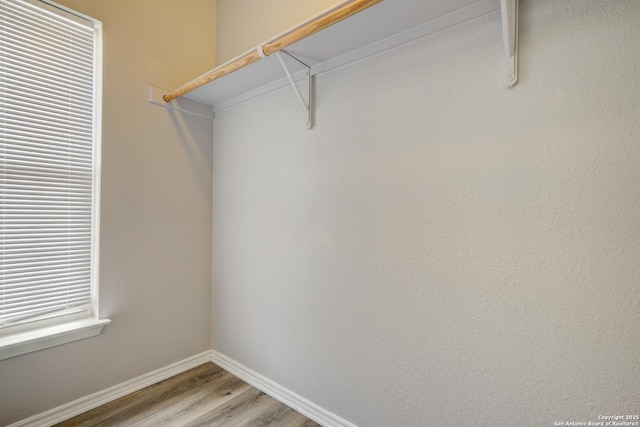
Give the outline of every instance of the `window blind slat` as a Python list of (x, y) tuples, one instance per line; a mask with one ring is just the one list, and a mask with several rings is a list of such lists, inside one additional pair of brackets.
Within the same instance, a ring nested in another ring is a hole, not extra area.
[(43, 122), (38, 119), (30, 121), (28, 128), (25, 124), (26, 117), (20, 117), (16, 118), (8, 117), (4, 121), (4, 125), (8, 136), (12, 135), (12, 130), (27, 130), (31, 132), (37, 132), (41, 135), (48, 135), (64, 137), (68, 138), (74, 136), (84, 136), (88, 141), (92, 136), (91, 127), (80, 127), (71, 125), (67, 122), (59, 123), (57, 127)]
[[(27, 75), (23, 72), (27, 70), (33, 71), (33, 76), (38, 77), (57, 76), (62, 83), (71, 80), (76, 80), (83, 86), (87, 86), (83, 81), (87, 78), (90, 82), (93, 69), (82, 66), (82, 62), (80, 57), (68, 57), (64, 59), (65, 63), (63, 67), (59, 66), (54, 55), (44, 51), (29, 49), (16, 49), (15, 40), (10, 40), (3, 48), (4, 64), (7, 70), (12, 71), (7, 80), (24, 81)], [(48, 81), (35, 78), (26, 80), (38, 81), (40, 84), (44, 84)]]
[[(33, 268), (50, 263), (55, 263), (62, 259), (71, 259), (71, 251), (65, 250), (61, 250), (56, 253), (45, 256), (36, 257), (32, 256), (12, 259), (10, 258), (3, 264), (9, 268)], [(77, 253), (73, 257), (73, 262), (85, 262), (90, 261), (90, 257), (85, 254)]]
[[(62, 112), (59, 104), (55, 103), (47, 103), (43, 101), (39, 102), (37, 108), (32, 108), (33, 102), (27, 102), (23, 96), (11, 97), (7, 92), (6, 105), (7, 109), (14, 111), (23, 111), (29, 113), (34, 113), (43, 115), (48, 117), (57, 118), (61, 120), (68, 119), (83, 123), (86, 122), (90, 122), (91, 118), (86, 110), (87, 109), (77, 109), (71, 105), (66, 105)], [(0, 111), (0, 118), (9, 113)]]
[(18, 247), (14, 246), (0, 251), (1, 254), (5, 257), (5, 261), (9, 262), (14, 259), (23, 259), (32, 256), (34, 257), (39, 255), (44, 256), (48, 256), (49, 254), (64, 250), (71, 252), (78, 253), (79, 256), (83, 256), (90, 248), (90, 242), (84, 243), (71, 243), (63, 245), (52, 245), (48, 244), (38, 245), (31, 245), (24, 247)]
[[(78, 264), (68, 268), (49, 269), (45, 270), (33, 269), (16, 270), (7, 275), (5, 286), (9, 287), (19, 285), (29, 286), (34, 283), (52, 279), (59, 279), (61, 284), (67, 281), (69, 277), (83, 277), (90, 278), (90, 265), (85, 266)], [(41, 295), (46, 295), (48, 292), (42, 292)]]
[(56, 152), (55, 150), (45, 149), (35, 146), (25, 147), (14, 149), (15, 145), (11, 144), (5, 144), (4, 156), (7, 158), (34, 156), (50, 159), (63, 160), (72, 159), (83, 164), (92, 158), (92, 153), (79, 153), (66, 149), (64, 153)]
[(46, 46), (47, 50), (54, 53), (58, 56), (64, 58), (68, 56), (81, 58), (87, 60), (93, 53), (90, 49), (86, 49), (82, 42), (82, 38), (79, 37), (74, 40), (70, 41), (63, 37), (56, 37), (50, 33), (46, 34), (41, 33), (42, 29), (37, 26), (20, 26), (10, 19), (6, 21), (6, 30), (4, 34), (0, 35), (0, 41), (10, 39), (16, 42), (15, 46), (21, 49), (40, 51)]
[(66, 277), (73, 271), (89, 271), (90, 263), (83, 260), (74, 260), (74, 262), (61, 266), (60, 263), (54, 264), (47, 268), (42, 268), (44, 264), (37, 265), (21, 266), (16, 265), (6, 269), (5, 274), (7, 284), (11, 283), (11, 278), (24, 277), (28, 275), (28, 280), (35, 279), (53, 274), (58, 273)]
[[(91, 117), (83, 111), (83, 114), (76, 115), (71, 112), (66, 110), (60, 111), (59, 107), (55, 109), (51, 109), (40, 107), (36, 109), (32, 108), (30, 103), (24, 103), (14, 102), (8, 104), (7, 107), (11, 112), (10, 114), (16, 117), (24, 117), (28, 118), (35, 117), (48, 120), (71, 120), (78, 125), (86, 126), (90, 128), (92, 127)], [(0, 113), (0, 120), (5, 119), (10, 115), (5, 113)]]
[(84, 248), (78, 249), (66, 246), (55, 249), (51, 249), (46, 251), (23, 253), (19, 253), (15, 255), (5, 254), (4, 262), (7, 265), (13, 264), (19, 262), (37, 262), (50, 259), (57, 259), (70, 256), (71, 254), (78, 259), (90, 259), (86, 253), (84, 253)]
[(62, 301), (54, 301), (44, 304), (34, 304), (30, 309), (22, 308), (19, 310), (7, 310), (5, 317), (13, 321), (16, 321), (25, 319), (46, 313), (50, 313), (84, 305), (90, 302), (90, 296), (82, 296), (78, 298), (72, 298)]
[(92, 107), (88, 99), (85, 103), (82, 99), (76, 99), (71, 103), (68, 96), (64, 96), (57, 92), (47, 92), (39, 90), (37, 86), (29, 85), (25, 85), (21, 86), (11, 81), (4, 81), (4, 90), (7, 95), (7, 103), (14, 99), (28, 100), (32, 104), (36, 103), (46, 105), (52, 105), (60, 109), (75, 109), (77, 111), (84, 111), (85, 115), (90, 113), (86, 110)]
[(55, 288), (44, 298), (40, 297), (37, 292), (29, 293), (25, 293), (12, 299), (11, 303), (7, 305), (6, 309), (10, 311), (17, 311), (34, 306), (34, 302), (40, 305), (47, 305), (65, 303), (78, 298), (84, 299), (90, 296), (90, 295), (87, 291), (82, 289), (82, 284), (74, 286), (70, 286), (67, 288)]
[(57, 191), (87, 191), (91, 191), (91, 182), (80, 179), (58, 180), (47, 183), (42, 183), (30, 181), (27, 179), (15, 179), (9, 180), (8, 178), (5, 182), (5, 189), (8, 191), (25, 189), (26, 190)]
[(31, 3), (19, 0), (5, 0), (3, 2), (12, 13), (7, 16), (13, 16), (21, 23), (28, 25), (29, 22), (41, 22), (46, 24), (45, 28), (49, 29), (52, 33), (59, 32), (63, 29), (69, 28), (78, 34), (91, 34), (91, 26), (88, 22), (73, 20), (66, 16), (55, 14), (48, 10), (38, 7)]
[[(67, 285), (66, 281), (55, 284), (47, 284), (35, 286), (23, 287), (8, 287), (2, 291), (7, 295), (15, 296), (17, 298), (21, 297), (25, 295), (31, 295), (40, 293), (44, 289), (51, 289), (55, 292), (66, 291)], [(75, 288), (83, 286), (86, 279), (80, 278), (78, 279), (74, 279), (68, 282), (69, 286)]]
[[(7, 85), (17, 86), (21, 85), (34, 87), (38, 87), (41, 92), (45, 92), (56, 93), (58, 88), (62, 88), (68, 91), (67, 96), (90, 97), (92, 87), (91, 80), (86, 81), (92, 70), (87, 70), (86, 74), (79, 74), (77, 70), (73, 69), (71, 63), (67, 69), (50, 67), (47, 61), (43, 61), (39, 58), (32, 55), (23, 55), (31, 58), (28, 64), (24, 60), (19, 67), (15, 65), (17, 55), (13, 55), (12, 53), (5, 50), (4, 54), (5, 58), (5, 70), (11, 77), (6, 79)], [(23, 66), (28, 65), (28, 68)]]
[(36, 300), (31, 303), (32, 304), (9, 307), (3, 311), (5, 311), (7, 316), (15, 316), (24, 317), (26, 313), (33, 313), (40, 312), (46, 309), (48, 311), (52, 309), (56, 309), (58, 310), (88, 303), (90, 302), (90, 294), (86, 292), (81, 294), (73, 294), (63, 298), (59, 298), (42, 300)]
[(5, 310), (9, 313), (14, 312), (22, 312), (27, 308), (39, 308), (55, 306), (61, 306), (68, 307), (69, 302), (76, 302), (83, 301), (83, 303), (87, 303), (90, 296), (89, 292), (74, 292), (76, 293), (62, 294), (53, 294), (45, 298), (37, 298), (27, 299), (27, 301), (13, 301), (7, 305)]
[[(67, 281), (69, 277), (74, 277), (74, 275), (83, 275), (89, 278), (91, 274), (87, 268), (82, 269), (78, 268), (71, 268), (68, 270), (64, 269), (60, 270), (52, 270), (47, 274), (43, 273), (31, 272), (18, 273), (7, 275), (6, 282), (6, 286), (25, 283), (30, 284), (41, 283), (47, 280), (56, 280)], [(46, 291), (41, 294), (46, 295)]]

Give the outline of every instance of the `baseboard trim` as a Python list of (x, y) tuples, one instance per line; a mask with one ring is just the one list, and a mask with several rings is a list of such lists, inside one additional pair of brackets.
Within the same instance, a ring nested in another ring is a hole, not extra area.
[(12, 424), (6, 427), (39, 427), (49, 426), (58, 423), (139, 390), (208, 362), (212, 361), (212, 352), (210, 350), (132, 379), (60, 406)]
[(214, 350), (209, 350), (199, 354), (108, 388), (12, 424), (6, 427), (47, 427), (66, 420), (166, 379), (208, 362), (214, 363), (247, 383), (295, 410), (312, 420), (326, 427), (358, 427), (338, 416), (265, 377), (225, 355)]
[(297, 411), (308, 418), (326, 427), (357, 427), (356, 425), (338, 416), (265, 377), (252, 370), (218, 351), (211, 350), (211, 361), (225, 370), (277, 400)]

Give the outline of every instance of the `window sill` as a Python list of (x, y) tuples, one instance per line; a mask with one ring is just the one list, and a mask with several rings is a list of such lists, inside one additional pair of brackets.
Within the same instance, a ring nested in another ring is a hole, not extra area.
[(76, 320), (23, 332), (12, 334), (4, 337), (0, 337), (0, 360), (1, 360), (51, 347), (99, 335), (102, 331), (104, 327), (110, 323), (110, 319), (98, 319), (90, 318), (88, 319)]

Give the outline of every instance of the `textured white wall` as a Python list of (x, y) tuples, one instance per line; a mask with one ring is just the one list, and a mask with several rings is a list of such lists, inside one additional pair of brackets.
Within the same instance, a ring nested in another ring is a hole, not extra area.
[(293, 94), (286, 88), (218, 113), (214, 133), (214, 237), (213, 348), (360, 426), (549, 426), (555, 421), (595, 420), (598, 415), (640, 413), (640, 108), (640, 1), (538, 0), (521, 2), (521, 79), (513, 90), (502, 89), (500, 14), (495, 14), (316, 78), (316, 129), (307, 132)]
[(342, 0), (217, 0), (217, 11), (218, 9), (216, 28), (217, 39), (216, 60), (217, 64), (221, 64), (273, 37), (287, 30), (309, 18), (342, 2)]
[(211, 231), (212, 126), (210, 121), (182, 117), (147, 103), (147, 88), (150, 84), (171, 89), (213, 66), (215, 46), (215, 3), (210, 0), (192, 0), (177, 2), (170, 0), (63, 0), (64, 4), (102, 20), (104, 24), (104, 93), (101, 255), (101, 314), (113, 320), (101, 336), (6, 360), (0, 361), (0, 426), (19, 420), (210, 349)]

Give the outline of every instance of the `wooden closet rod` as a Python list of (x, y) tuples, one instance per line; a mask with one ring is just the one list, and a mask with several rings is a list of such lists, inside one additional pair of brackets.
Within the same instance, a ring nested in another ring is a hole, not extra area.
[(289, 46), (294, 43), (349, 17), (384, 0), (355, 0), (325, 15), (322, 15), (315, 19), (251, 51), (208, 72), (181, 86), (170, 93), (163, 96), (164, 102), (169, 102), (197, 88), (255, 62), (261, 59), (260, 50), (266, 57)]

